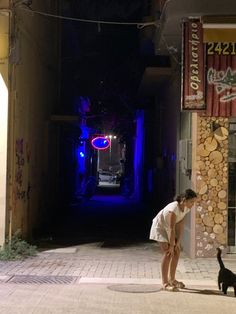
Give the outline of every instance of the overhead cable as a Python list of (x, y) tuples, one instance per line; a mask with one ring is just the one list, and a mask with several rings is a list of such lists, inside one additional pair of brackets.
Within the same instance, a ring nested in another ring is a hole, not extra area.
[(159, 21), (143, 22), (122, 22), (110, 21), (98, 20), (84, 19), (78, 18), (52, 14), (40, 11), (37, 11), (32, 9), (28, 7), (18, 6), (18, 8), (27, 12), (44, 16), (61, 19), (63, 20), (67, 20), (85, 23), (89, 23), (102, 24), (116, 25), (137, 26), (138, 29), (141, 29), (148, 26), (154, 26), (158, 28), (159, 26)]

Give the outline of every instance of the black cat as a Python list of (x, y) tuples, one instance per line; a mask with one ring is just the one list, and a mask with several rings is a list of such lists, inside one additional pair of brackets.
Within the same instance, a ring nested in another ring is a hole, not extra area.
[(231, 271), (229, 269), (225, 268), (224, 264), (221, 258), (221, 249), (219, 248), (217, 248), (217, 259), (219, 263), (220, 267), (220, 269), (218, 275), (218, 282), (219, 290), (222, 290), (224, 294), (227, 294), (227, 290), (229, 286), (234, 287), (234, 293), (236, 298), (236, 274), (235, 274)]

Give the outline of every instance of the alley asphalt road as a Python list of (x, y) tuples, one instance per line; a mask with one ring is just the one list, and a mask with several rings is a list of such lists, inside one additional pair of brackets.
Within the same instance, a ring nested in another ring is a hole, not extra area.
[[(205, 258), (191, 259), (182, 254), (177, 273), (177, 278), (183, 280), (186, 284), (186, 289), (179, 292), (168, 292), (160, 290), (160, 264), (161, 256), (157, 244), (150, 241), (118, 243), (93, 242), (67, 247), (59, 247), (42, 250), (37, 256), (23, 261), (0, 262), (0, 314), (52, 314), (56, 313), (97, 314), (130, 314), (187, 313), (204, 313), (225, 314), (234, 313), (236, 308), (236, 299), (231, 288), (226, 297), (218, 291), (217, 282), (218, 264), (215, 258)], [(236, 255), (228, 255), (223, 259), (227, 267), (236, 272)]]

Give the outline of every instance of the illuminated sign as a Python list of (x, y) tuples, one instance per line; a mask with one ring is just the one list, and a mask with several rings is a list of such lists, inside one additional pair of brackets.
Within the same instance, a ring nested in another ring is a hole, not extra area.
[(199, 19), (191, 19), (191, 18), (183, 22), (183, 52), (182, 59), (183, 57), (182, 78), (182, 110), (193, 110), (191, 111), (206, 110), (205, 95), (205, 71), (204, 73), (205, 65), (205, 60), (203, 40), (203, 35), (202, 24)]
[(107, 138), (102, 136), (98, 136), (98, 137), (93, 138), (91, 142), (92, 146), (96, 149), (99, 150), (103, 150), (107, 149), (110, 145), (110, 140)]

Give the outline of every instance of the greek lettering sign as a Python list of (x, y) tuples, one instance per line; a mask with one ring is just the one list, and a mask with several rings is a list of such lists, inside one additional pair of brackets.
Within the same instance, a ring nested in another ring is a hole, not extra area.
[(205, 57), (203, 41), (203, 36), (202, 25), (199, 19), (190, 19), (183, 22), (183, 37), (182, 74), (182, 110), (193, 110), (191, 111), (206, 110), (205, 95), (205, 73), (204, 69), (205, 63)]

